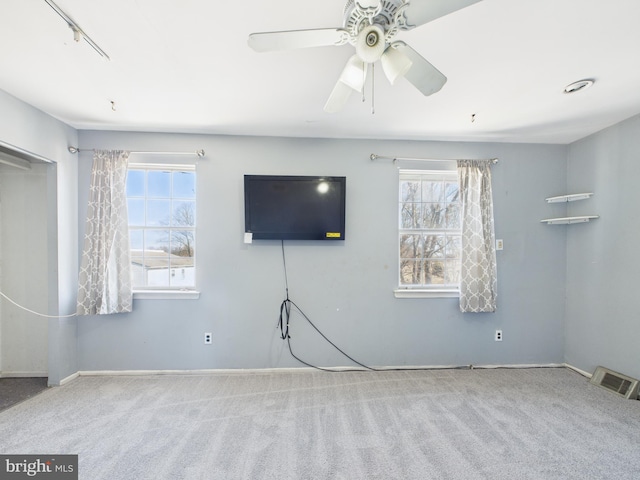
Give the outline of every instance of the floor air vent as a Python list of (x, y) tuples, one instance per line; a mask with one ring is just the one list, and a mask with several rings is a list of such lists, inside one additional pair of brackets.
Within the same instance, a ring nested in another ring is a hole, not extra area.
[(615, 372), (604, 367), (598, 366), (595, 371), (589, 383), (595, 384), (629, 399), (638, 399), (639, 387), (639, 381), (625, 375)]

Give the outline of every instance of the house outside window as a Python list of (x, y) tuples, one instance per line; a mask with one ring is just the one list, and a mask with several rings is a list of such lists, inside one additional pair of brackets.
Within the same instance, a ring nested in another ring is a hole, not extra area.
[(132, 281), (134, 291), (139, 291), (159, 289), (166, 290), (194, 289), (196, 280), (196, 175), (195, 166), (190, 165), (141, 164), (129, 163), (126, 187), (131, 251)]
[(399, 287), (396, 292), (410, 290), (455, 294), (459, 293), (461, 244), (461, 210), (459, 186), (456, 171), (401, 170), (399, 180)]

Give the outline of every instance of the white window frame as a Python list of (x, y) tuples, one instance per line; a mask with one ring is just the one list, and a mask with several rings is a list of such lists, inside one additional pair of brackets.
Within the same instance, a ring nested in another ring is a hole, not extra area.
[[(430, 162), (425, 164), (425, 168), (403, 168), (399, 165), (398, 174), (398, 193), (396, 200), (398, 206), (397, 213), (396, 227), (398, 232), (396, 253), (397, 257), (397, 278), (398, 286), (394, 291), (395, 298), (459, 298), (460, 292), (460, 285), (403, 285), (400, 280), (401, 275), (400, 271), (402, 264), (402, 260), (400, 256), (400, 241), (402, 233), (416, 232), (416, 230), (401, 229), (400, 226), (401, 205), (400, 188), (402, 180), (408, 176), (417, 176), (415, 175), (437, 178), (441, 178), (445, 177), (447, 181), (453, 181), (458, 182), (457, 170), (455, 161), (441, 161), (437, 162)], [(448, 234), (461, 235), (461, 230), (452, 231), (447, 229)], [(422, 232), (429, 231), (441, 234), (442, 230), (421, 229)], [(428, 167), (437, 167), (437, 169), (433, 168)]]
[[(160, 286), (156, 287), (152, 286), (133, 286), (133, 293), (134, 299), (195, 299), (199, 298), (199, 293), (195, 279), (193, 286)], [(197, 172), (196, 165), (192, 163), (179, 163), (137, 162), (129, 162), (128, 166), (128, 170), (165, 171), (193, 171), (196, 175), (196, 186), (197, 184)], [(197, 272), (197, 222), (192, 228), (196, 242), (196, 250), (193, 257), (194, 263), (193, 268)], [(135, 227), (129, 226), (130, 232), (132, 228), (144, 230), (150, 227)], [(196, 187), (196, 216), (197, 214), (197, 185)], [(145, 201), (147, 197), (147, 193), (145, 192)]]

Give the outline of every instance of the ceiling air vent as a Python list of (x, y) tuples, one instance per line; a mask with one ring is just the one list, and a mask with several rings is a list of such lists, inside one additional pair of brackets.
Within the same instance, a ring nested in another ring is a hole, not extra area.
[(601, 366), (598, 366), (595, 371), (590, 381), (590, 383), (597, 385), (620, 395), (628, 399), (638, 399), (639, 387), (639, 381), (630, 377), (621, 374)]

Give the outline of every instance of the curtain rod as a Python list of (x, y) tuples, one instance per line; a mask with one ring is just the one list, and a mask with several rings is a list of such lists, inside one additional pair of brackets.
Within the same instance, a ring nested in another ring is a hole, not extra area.
[[(205, 156), (205, 152), (203, 149), (199, 149), (199, 150), (187, 152), (183, 151), (182, 152), (170, 151), (129, 151), (130, 154), (145, 154), (168, 155), (196, 155), (201, 158)], [(73, 146), (69, 146), (68, 149), (69, 152), (74, 154), (79, 152), (88, 151), (94, 151), (94, 149), (81, 149)]]
[[(421, 158), (399, 157), (393, 157), (377, 155), (372, 153), (369, 158), (373, 161), (379, 159), (383, 159), (392, 160), (394, 163), (399, 160), (416, 161), (449, 161), (447, 162), (455, 161), (455, 159), (443, 159)], [(493, 164), (499, 163), (497, 158), (491, 158), (493, 159), (487, 159)]]

